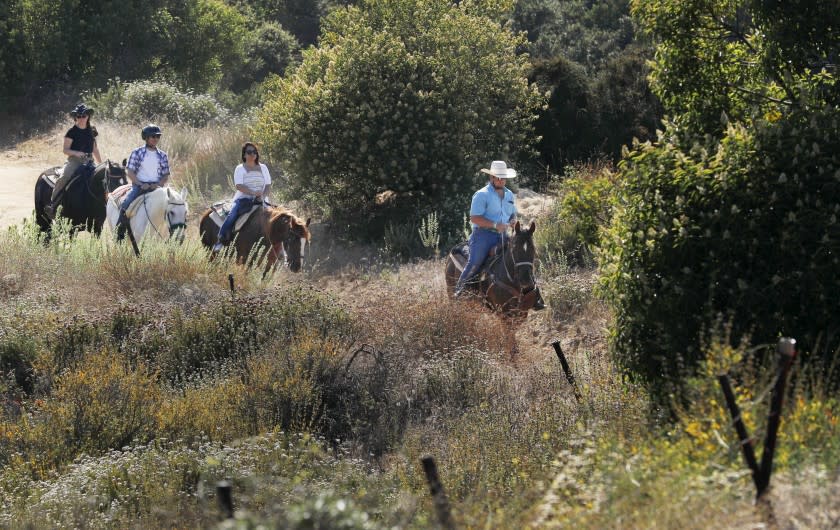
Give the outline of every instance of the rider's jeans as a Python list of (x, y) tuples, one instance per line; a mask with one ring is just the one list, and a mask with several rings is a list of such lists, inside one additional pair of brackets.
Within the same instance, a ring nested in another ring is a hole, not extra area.
[[(121, 213), (125, 213), (132, 202), (139, 196), (152, 190), (142, 190), (139, 184), (133, 184), (129, 192), (121, 204), (120, 209)], [(140, 183), (143, 184), (150, 184), (148, 183)]]
[(475, 228), (472, 233), (469, 240), (469, 258), (462, 272), (456, 285), (456, 290), (462, 288), (469, 278), (476, 273), (487, 257), (492, 248), (501, 242), (503, 234), (489, 229)]
[(235, 201), (228, 215), (220, 228), (218, 238), (219, 242), (227, 243), (234, 225), (237, 219), (241, 213), (250, 210), (254, 203), (254, 198), (243, 197)]

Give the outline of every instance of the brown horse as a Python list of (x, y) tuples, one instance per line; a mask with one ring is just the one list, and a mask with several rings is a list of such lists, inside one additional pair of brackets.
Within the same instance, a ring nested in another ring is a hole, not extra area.
[[(514, 224), (514, 233), (511, 237), (505, 236), (501, 245), (489, 257), (478, 273), (469, 280), (464, 289), (464, 294), (470, 293), (473, 299), (481, 301), (486, 306), (500, 314), (512, 338), (516, 326), (524, 320), (529, 310), (533, 308), (539, 294), (534, 275), (535, 246), (533, 240), (535, 225), (532, 221), (527, 229), (523, 229), (518, 221)], [(448, 255), (445, 274), (448, 290), (451, 297), (466, 260), (466, 243), (461, 243), (452, 249)], [(515, 340), (510, 353), (515, 354), (517, 350)]]
[[(291, 272), (300, 272), (303, 263), (306, 243), (310, 241), (309, 218), (304, 222), (284, 208), (266, 205), (253, 213), (237, 233), (232, 246), (236, 249), (237, 263), (244, 264), (248, 260), (249, 265), (260, 264), (267, 256), (264, 275), (274, 268), (280, 256), (285, 255)], [(211, 209), (207, 209), (202, 215), (199, 222), (199, 228), (202, 244), (211, 249), (217, 241), (219, 228), (210, 217)]]

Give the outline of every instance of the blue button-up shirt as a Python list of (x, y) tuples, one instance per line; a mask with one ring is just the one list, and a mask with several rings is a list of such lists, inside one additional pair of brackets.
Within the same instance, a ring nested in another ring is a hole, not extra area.
[[(126, 168), (137, 174), (144, 159), (148, 151), (145, 145), (131, 151)], [(169, 162), (167, 153), (159, 149), (154, 150), (158, 156), (158, 178), (159, 180), (170, 174)]]
[[(500, 197), (494, 187), (488, 183), (488, 185), (478, 190), (473, 196), (470, 211), (470, 216), (479, 215), (495, 223), (508, 223), (517, 213), (514, 194), (508, 189), (504, 187), (504, 196)], [(473, 223), (473, 229), (478, 227)]]

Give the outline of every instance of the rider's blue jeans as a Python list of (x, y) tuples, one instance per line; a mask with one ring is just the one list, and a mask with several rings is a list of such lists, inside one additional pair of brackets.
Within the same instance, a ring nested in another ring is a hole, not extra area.
[(468, 280), (472, 276), (477, 272), (489, 254), (492, 248), (502, 241), (502, 234), (493, 230), (481, 228), (474, 228), (469, 240), (469, 258), (463, 270), (455, 287), (456, 291), (461, 289)]
[(130, 205), (138, 196), (152, 190), (142, 190), (139, 184), (133, 184), (129, 192), (121, 204), (120, 209), (121, 213), (125, 213)]
[(249, 210), (254, 204), (254, 198), (243, 197), (235, 201), (228, 215), (222, 225), (219, 231), (218, 241), (225, 244), (229, 242), (230, 234), (234, 226), (236, 221), (240, 214)]

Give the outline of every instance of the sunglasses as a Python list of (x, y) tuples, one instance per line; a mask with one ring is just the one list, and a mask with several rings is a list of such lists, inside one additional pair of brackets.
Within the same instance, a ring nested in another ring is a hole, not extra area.
[(161, 138), (161, 134), (155, 134), (153, 135), (149, 135), (150, 138), (154, 138), (157, 139)]
[(245, 152), (245, 154), (257, 154), (257, 151), (253, 149), (247, 149), (243, 152)]

